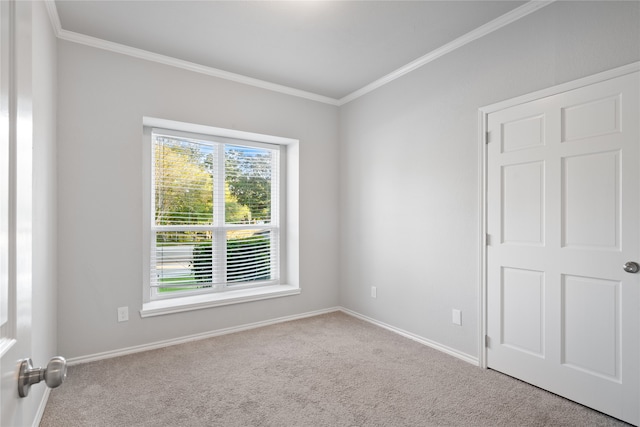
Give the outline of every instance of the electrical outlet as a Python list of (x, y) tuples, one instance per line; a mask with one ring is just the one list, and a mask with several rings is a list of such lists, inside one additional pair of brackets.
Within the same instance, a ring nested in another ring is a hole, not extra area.
[(120, 307), (117, 309), (118, 321), (119, 322), (124, 322), (129, 320), (129, 318), (128, 307), (124, 306), (126, 307)]
[(372, 286), (371, 289), (371, 297), (373, 298), (377, 298), (377, 288), (374, 286)]
[(452, 322), (456, 325), (461, 325), (461, 311), (456, 309), (453, 309), (452, 312)]

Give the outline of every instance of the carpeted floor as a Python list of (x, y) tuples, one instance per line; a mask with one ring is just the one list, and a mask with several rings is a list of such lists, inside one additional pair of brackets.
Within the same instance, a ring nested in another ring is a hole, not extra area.
[(69, 367), (67, 382), (52, 392), (41, 423), (41, 427), (106, 426), (397, 426), (625, 426), (622, 422), (494, 371), (482, 369), (350, 316), (338, 312), (141, 353)]

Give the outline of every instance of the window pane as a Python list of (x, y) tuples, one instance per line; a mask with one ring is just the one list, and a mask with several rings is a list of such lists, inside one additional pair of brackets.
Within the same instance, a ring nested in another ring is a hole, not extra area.
[(270, 280), (273, 279), (271, 270), (272, 254), (272, 233), (267, 230), (243, 230), (239, 231), (227, 231), (227, 282), (231, 283), (240, 282), (249, 282)]
[(155, 225), (212, 224), (214, 207), (213, 186), (213, 175), (212, 171), (215, 164), (215, 152), (212, 146), (194, 141), (162, 136), (154, 136)]
[(156, 238), (155, 253), (152, 253), (152, 268), (151, 275), (153, 287), (157, 287), (159, 293), (186, 290), (192, 290), (201, 288), (210, 287), (213, 275), (213, 258), (211, 233), (204, 231), (186, 231), (182, 232), (156, 232)]
[(275, 152), (261, 148), (225, 145), (225, 220), (227, 224), (270, 224), (272, 212), (272, 168)]
[(278, 252), (279, 248), (278, 212), (279, 202), (279, 164), (280, 148), (252, 142), (231, 144), (201, 135), (154, 128), (152, 132), (152, 199), (153, 207), (150, 275), (151, 299), (178, 296), (185, 292), (196, 293), (221, 291), (230, 288), (263, 286), (277, 283), (279, 276)]

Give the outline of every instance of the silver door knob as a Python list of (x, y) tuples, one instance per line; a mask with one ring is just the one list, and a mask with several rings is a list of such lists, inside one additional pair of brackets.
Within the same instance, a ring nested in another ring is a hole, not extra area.
[(28, 395), (31, 385), (36, 384), (43, 380), (49, 388), (55, 388), (62, 384), (66, 377), (67, 369), (66, 361), (63, 357), (57, 356), (50, 360), (46, 368), (33, 368), (31, 359), (25, 359), (21, 361), (18, 382), (18, 390), (20, 398)]
[(625, 272), (632, 273), (638, 273), (640, 270), (640, 266), (637, 262), (629, 261), (624, 264), (623, 268)]

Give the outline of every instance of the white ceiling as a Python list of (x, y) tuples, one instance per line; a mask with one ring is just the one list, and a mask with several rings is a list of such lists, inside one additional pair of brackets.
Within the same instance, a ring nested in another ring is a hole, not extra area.
[(434, 51), (481, 26), (522, 5), (523, 1), (208, 1), (121, 1), (55, 0), (62, 29), (67, 33), (77, 33), (220, 70), (335, 99), (343, 98), (417, 59)]

